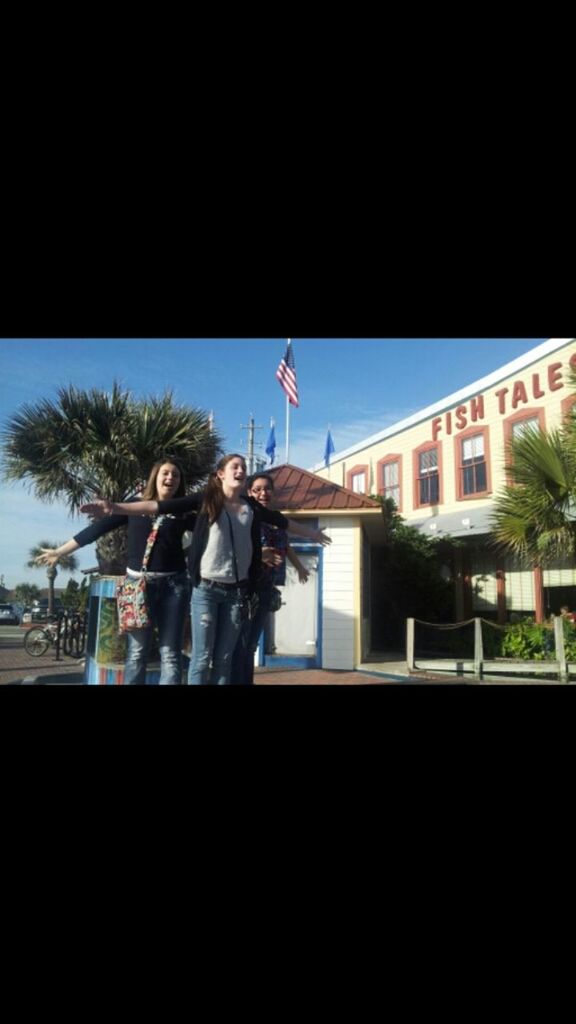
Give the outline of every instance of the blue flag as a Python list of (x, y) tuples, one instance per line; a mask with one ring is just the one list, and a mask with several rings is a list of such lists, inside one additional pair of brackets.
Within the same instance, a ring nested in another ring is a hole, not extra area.
[(324, 457), (325, 467), (328, 467), (330, 463), (330, 456), (335, 450), (333, 440), (329, 429), (328, 429), (325, 447), (324, 453)]
[(265, 450), (266, 454), (269, 456), (271, 465), (273, 464), (275, 456), (276, 441), (275, 436), (275, 429), (274, 422), (272, 419), (270, 431)]

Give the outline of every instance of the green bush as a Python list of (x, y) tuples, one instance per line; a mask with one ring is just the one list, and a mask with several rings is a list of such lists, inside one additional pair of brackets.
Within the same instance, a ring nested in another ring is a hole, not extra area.
[(554, 633), (551, 627), (543, 623), (536, 623), (532, 618), (526, 618), (517, 623), (511, 624), (505, 628), (501, 649), (502, 656), (524, 660), (542, 661), (555, 659)]

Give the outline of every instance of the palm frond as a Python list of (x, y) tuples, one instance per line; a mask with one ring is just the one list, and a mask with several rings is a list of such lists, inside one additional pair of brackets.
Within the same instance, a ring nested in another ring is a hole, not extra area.
[(540, 564), (567, 553), (574, 554), (576, 543), (576, 525), (569, 514), (576, 494), (576, 461), (574, 449), (567, 445), (564, 429), (546, 432), (530, 428), (520, 436), (513, 439), (507, 450), (507, 472), (510, 481), (495, 498), (491, 519), (491, 528), (495, 545), (513, 553), (520, 559)]
[(64, 500), (71, 512), (77, 511), (80, 505), (95, 497), (104, 496), (120, 502), (135, 493), (157, 460), (172, 457), (181, 461), (189, 488), (205, 479), (221, 452), (221, 437), (208, 429), (208, 414), (201, 409), (176, 405), (171, 390), (158, 397), (137, 400), (115, 381), (110, 392), (97, 389), (82, 390), (72, 386), (58, 388), (56, 401), (43, 399), (34, 405), (24, 405), (11, 417), (2, 433), (2, 471), (7, 480), (22, 480), (43, 501)]

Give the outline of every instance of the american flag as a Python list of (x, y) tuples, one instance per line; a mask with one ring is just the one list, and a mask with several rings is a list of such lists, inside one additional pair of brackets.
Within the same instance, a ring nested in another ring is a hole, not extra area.
[(296, 379), (294, 358), (290, 340), (287, 345), (286, 351), (279, 365), (276, 376), (290, 403), (298, 408), (299, 405), (297, 383)]

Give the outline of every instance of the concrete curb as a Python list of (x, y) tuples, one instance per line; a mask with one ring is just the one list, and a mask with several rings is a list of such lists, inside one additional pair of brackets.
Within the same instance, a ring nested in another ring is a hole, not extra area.
[(389, 682), (407, 684), (427, 684), (431, 683), (448, 684), (464, 684), (468, 681), (462, 677), (445, 678), (434, 676), (421, 676), (393, 674), (378, 671), (368, 672), (363, 669), (356, 669), (357, 674), (363, 674), (379, 678), (384, 681)]
[(12, 684), (8, 683), (3, 685), (84, 685), (83, 673), (70, 673), (66, 675), (62, 674), (57, 674), (37, 676), (28, 675), (19, 680), (15, 680)]

